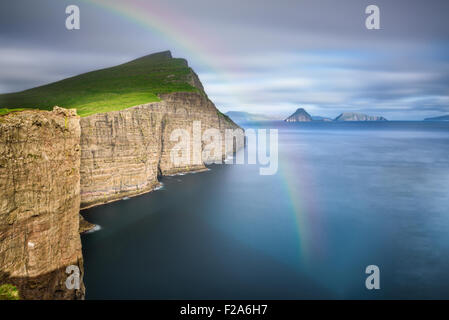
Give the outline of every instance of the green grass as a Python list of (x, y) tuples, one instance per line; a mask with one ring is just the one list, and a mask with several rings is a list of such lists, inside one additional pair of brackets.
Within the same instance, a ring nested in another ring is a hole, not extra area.
[(120, 110), (133, 106), (145, 103), (159, 101), (158, 94), (185, 91), (200, 91), (188, 83), (192, 76), (193, 72), (188, 66), (186, 60), (173, 58), (168, 52), (162, 52), (140, 58), (124, 64), (113, 67), (90, 72), (42, 86), (15, 93), (0, 94), (0, 115), (19, 109), (28, 108), (50, 110), (56, 105), (66, 108), (76, 108), (79, 116), (86, 116), (97, 113)]
[(12, 285), (8, 284), (2, 284), (4, 285), (0, 285), (0, 300), (19, 300), (20, 298), (19, 293), (16, 287)]
[(13, 109), (7, 108), (0, 108), (0, 115), (6, 114), (12, 112), (17, 111), (21, 111), (25, 109), (21, 108), (11, 108)]

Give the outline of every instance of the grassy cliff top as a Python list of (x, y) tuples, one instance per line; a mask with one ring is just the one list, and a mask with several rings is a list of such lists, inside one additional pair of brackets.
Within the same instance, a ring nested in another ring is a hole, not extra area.
[(19, 109), (28, 108), (50, 110), (56, 105), (66, 108), (76, 108), (79, 116), (86, 116), (97, 113), (120, 110), (137, 105), (150, 102), (160, 101), (157, 95), (163, 93), (192, 91), (203, 92), (202, 88), (193, 71), (188, 65), (186, 60), (173, 58), (168, 51), (153, 54), (113, 67), (90, 72), (45, 85), (14, 93), (0, 94), (0, 115)]

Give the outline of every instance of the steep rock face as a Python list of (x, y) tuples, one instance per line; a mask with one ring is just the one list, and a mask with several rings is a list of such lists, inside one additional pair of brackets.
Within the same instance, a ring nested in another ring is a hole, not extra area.
[[(200, 141), (200, 149), (193, 138), (194, 126), (199, 127), (202, 134), (207, 129), (216, 128), (225, 139), (225, 129), (238, 129), (239, 127), (219, 112), (211, 101), (203, 93), (189, 92), (180, 92), (161, 95), (162, 101), (138, 106), (120, 111), (98, 114), (81, 119), (81, 207), (83, 208), (151, 191), (158, 185), (158, 175), (166, 175), (189, 171), (205, 170), (201, 153), (205, 143)], [(191, 161), (179, 164), (174, 164), (171, 158), (171, 151), (180, 140), (171, 141), (171, 135), (175, 130), (186, 130), (191, 138), (189, 145)], [(224, 150), (224, 144), (218, 158), (222, 158), (234, 150)]]
[(334, 121), (387, 121), (387, 119), (383, 117), (379, 116), (371, 116), (364, 114), (360, 113), (348, 112), (344, 112), (334, 119)]
[(147, 107), (143, 105), (121, 111), (98, 114), (83, 118), (80, 122), (82, 130), (80, 143), (81, 147), (81, 207), (85, 207), (114, 200), (122, 197), (149, 191), (157, 185), (157, 177), (158, 155), (160, 151), (160, 142), (161, 122), (157, 115), (146, 111)]
[(293, 114), (286, 119), (284, 120), (287, 122), (307, 122), (312, 121), (312, 118), (310, 114), (302, 108), (298, 108)]
[(77, 290), (68, 290), (65, 286), (66, 275), (65, 268), (69, 265), (79, 266), (82, 277), (83, 265), (80, 237), (78, 232), (79, 220), (80, 186), (79, 182), (80, 154), (80, 132), (79, 119), (74, 111), (55, 107), (54, 112), (32, 110), (13, 113), (0, 117), (0, 283), (11, 283), (18, 287), (22, 299), (78, 299), (84, 297), (84, 286)]

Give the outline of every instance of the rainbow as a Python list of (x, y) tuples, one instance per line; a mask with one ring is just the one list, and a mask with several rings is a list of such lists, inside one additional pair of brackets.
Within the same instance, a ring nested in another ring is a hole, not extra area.
[[(315, 189), (313, 172), (308, 169), (309, 165), (307, 160), (303, 159), (301, 150), (298, 150), (298, 143), (290, 148), (285, 148), (285, 144), (279, 142), (278, 167), (278, 171), (276, 174), (277, 183), (281, 188), (286, 197), (283, 209), (288, 212), (289, 218), (296, 231), (297, 243), (295, 261), (296, 266), (299, 266), (312, 275), (317, 271), (312, 269), (315, 266), (314, 261), (321, 259), (329, 253), (326, 251), (328, 239), (325, 231), (326, 225), (326, 221), (322, 219), (322, 209), (317, 198), (317, 193)], [(271, 122), (261, 121), (252, 121), (245, 129), (253, 129), (257, 132), (258, 129), (267, 129), (267, 135)], [(279, 122), (270, 127), (279, 128)], [(294, 156), (285, 154), (290, 152), (294, 153)], [(277, 130), (288, 130), (286, 127)], [(281, 133), (278, 139), (282, 139)]]
[[(199, 63), (204, 64), (209, 70), (213, 72), (225, 83), (230, 83), (229, 75), (229, 66), (223, 67), (223, 55), (224, 49), (215, 37), (211, 36), (198, 27), (191, 20), (187, 21), (185, 16), (178, 14), (174, 8), (166, 8), (160, 2), (156, 3), (142, 0), (80, 0), (80, 1), (108, 11), (118, 16), (138, 25), (165, 40), (173, 43), (173, 49), (180, 50), (186, 53), (188, 60), (193, 59)], [(279, 178), (290, 200), (289, 205), (297, 226), (299, 245), (298, 259), (307, 264), (307, 259), (320, 254), (319, 249), (324, 236), (319, 228), (322, 222), (318, 221), (320, 217), (316, 199), (313, 198), (314, 191), (309, 189), (311, 180), (305, 169), (298, 173), (287, 161), (282, 161), (282, 157), (279, 157)], [(236, 102), (241, 100), (236, 96)]]
[(306, 162), (301, 159), (299, 152), (295, 152), (299, 162), (304, 164), (303, 166), (291, 165), (289, 161), (283, 160), (281, 153), (279, 156), (279, 176), (280, 182), (288, 196), (290, 210), (295, 220), (299, 243), (300, 251), (298, 257), (298, 262), (308, 267), (309, 259), (313, 258), (316, 259), (323, 255), (322, 249), (322, 245), (325, 235), (322, 231), (323, 221), (320, 221), (320, 209), (318, 203), (314, 197), (313, 186), (311, 175), (306, 168)]

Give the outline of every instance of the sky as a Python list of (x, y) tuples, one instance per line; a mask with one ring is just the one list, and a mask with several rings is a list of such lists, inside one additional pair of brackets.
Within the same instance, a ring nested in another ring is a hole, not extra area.
[[(236, 0), (39, 0), (16, 0), (0, 2), (0, 93), (19, 91), (97, 69), (116, 65), (154, 52), (170, 50), (173, 56), (185, 58), (198, 74), (208, 95), (221, 111), (242, 111), (284, 118), (302, 106), (313, 115), (335, 117), (342, 112), (361, 112), (373, 115), (380, 115), (392, 120), (418, 120), (427, 117), (449, 114), (449, 1), (444, 0)], [(80, 30), (67, 30), (65, 7), (76, 4), (80, 9)], [(367, 5), (377, 5), (380, 10), (380, 30), (368, 30), (365, 26)]]

